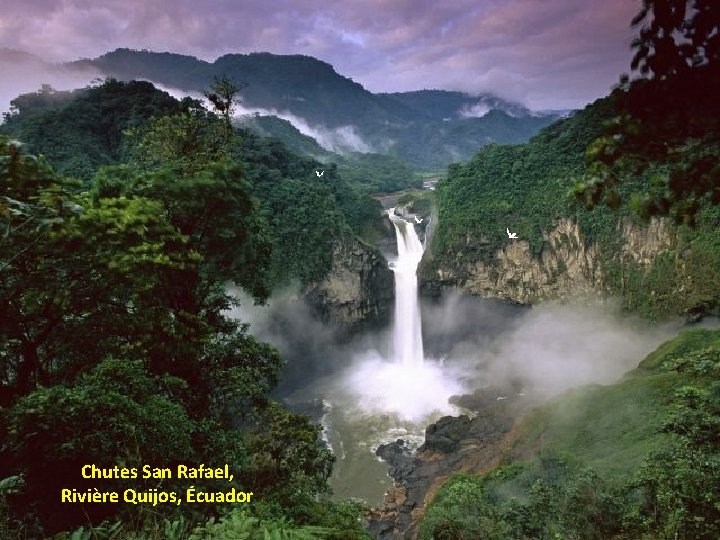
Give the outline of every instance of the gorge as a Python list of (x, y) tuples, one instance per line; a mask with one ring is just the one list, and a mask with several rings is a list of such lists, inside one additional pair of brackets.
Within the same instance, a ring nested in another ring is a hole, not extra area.
[[(0, 538), (86, 538), (124, 540), (229, 540), (239, 538), (354, 540), (717, 539), (720, 535), (720, 161), (720, 29), (720, 3), (701, 0), (647, 0), (631, 20), (632, 3), (559, 0), (545, 10), (518, 0), (477, 3), (376, 3), (373, 7), (298, 1), (283, 7), (260, 2), (160, 6), (10, 0), (0, 15), (0, 506)], [(220, 470), (202, 478), (78, 474), (91, 464), (103, 470)], [(153, 493), (176, 504), (145, 505), (102, 495), (122, 492)], [(253, 493), (240, 507), (197, 497), (188, 493)], [(95, 493), (103, 503), (60, 500), (67, 493)], [(127, 47), (163, 47), (167, 53)]]

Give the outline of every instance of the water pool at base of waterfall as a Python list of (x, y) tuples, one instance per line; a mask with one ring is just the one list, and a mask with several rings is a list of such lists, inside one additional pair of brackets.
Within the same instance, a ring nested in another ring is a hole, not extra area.
[(368, 353), (355, 359), (348, 369), (320, 379), (288, 396), (288, 403), (305, 403), (322, 400), (323, 408), (322, 423), (324, 430), (323, 437), (334, 453), (336, 460), (330, 482), (334, 497), (338, 499), (358, 498), (373, 506), (381, 505), (385, 491), (393, 485), (388, 475), (388, 466), (374, 454), (379, 445), (402, 439), (412, 448), (418, 448), (424, 441), (425, 428), (442, 416), (462, 412), (447, 402), (451, 396), (463, 393), (463, 386), (451, 377), (454, 370), (443, 368), (436, 362), (427, 359), (423, 365), (412, 368), (389, 361), (376, 353)]
[(309, 401), (321, 399), (324, 406), (323, 423), (325, 440), (331, 447), (336, 458), (331, 484), (335, 498), (359, 498), (372, 505), (380, 505), (385, 491), (391, 486), (386, 465), (374, 454), (379, 445), (402, 439), (415, 448), (423, 443), (425, 427), (442, 416), (459, 412), (448, 401), (451, 396), (463, 393), (464, 389), (458, 378), (435, 361), (425, 358), (416, 271), (424, 251), (412, 221), (403, 219), (390, 209), (387, 214), (395, 228), (398, 247), (397, 258), (389, 262), (395, 276), (395, 306), (389, 359), (372, 350), (354, 358), (346, 370), (318, 381), (290, 396), (289, 401)]

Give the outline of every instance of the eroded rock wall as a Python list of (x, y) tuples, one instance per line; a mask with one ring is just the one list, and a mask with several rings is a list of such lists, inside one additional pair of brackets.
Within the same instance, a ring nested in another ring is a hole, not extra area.
[(640, 267), (648, 267), (658, 253), (672, 246), (673, 236), (666, 222), (654, 219), (648, 226), (641, 226), (628, 222), (619, 222), (617, 229), (622, 248), (614, 254), (602, 253), (597, 244), (593, 243), (588, 245), (578, 224), (567, 218), (557, 220), (555, 227), (543, 235), (544, 247), (539, 256), (532, 253), (530, 243), (525, 240), (509, 240), (505, 246), (496, 252), (492, 259), (450, 265), (442, 263), (431, 265), (432, 270), (424, 272), (425, 288), (449, 286), (457, 287), (471, 294), (487, 297), (499, 298), (518, 303), (533, 304), (543, 300), (561, 300), (572, 296), (605, 294), (610, 288), (604, 267), (608, 261), (617, 260), (633, 263)]
[(393, 273), (379, 250), (362, 242), (356, 238), (347, 238), (342, 242), (335, 243), (332, 269), (322, 281), (310, 285), (306, 290), (306, 298), (322, 320), (339, 326), (351, 331), (364, 327), (384, 324), (388, 322), (391, 313), (394, 296)]

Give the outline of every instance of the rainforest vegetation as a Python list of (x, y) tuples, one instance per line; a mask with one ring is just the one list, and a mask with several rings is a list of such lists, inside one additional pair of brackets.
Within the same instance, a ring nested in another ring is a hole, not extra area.
[[(492, 261), (503, 244), (506, 226), (530, 243), (533, 254), (538, 257), (551, 248), (545, 235), (561, 217), (579, 224), (585, 246), (598, 245), (606, 290), (623, 296), (627, 308), (658, 320), (671, 315), (712, 313), (718, 309), (720, 294), (720, 238), (718, 234), (720, 191), (718, 160), (720, 152), (720, 110), (715, 96), (720, 90), (717, 37), (711, 29), (717, 27), (715, 8), (703, 5), (691, 19), (685, 20), (684, 2), (670, 2), (674, 7), (666, 13), (662, 2), (657, 9), (645, 8), (636, 23), (642, 25), (634, 64), (644, 77), (633, 80), (625, 74), (616, 89), (609, 95), (542, 130), (525, 145), (487, 145), (467, 163), (450, 165), (446, 179), (438, 184), (439, 223), (432, 248), (433, 261), (426, 267), (428, 277), (440, 265), (461, 269), (478, 261)], [(674, 241), (672, 247), (653, 260), (649, 271), (624, 259), (619, 223), (646, 224), (651, 218), (665, 218)], [(674, 28), (692, 44), (666, 45), (665, 33)]]
[[(632, 67), (640, 78), (623, 77), (611, 95), (542, 131), (526, 145), (486, 147), (466, 165), (454, 165), (438, 188), (440, 220), (433, 256), (448, 261), (492, 259), (500, 243), (492, 234), (468, 248), (466, 239), (510, 222), (540, 255), (545, 248), (543, 235), (560, 216), (578, 221), (588, 243), (598, 242), (606, 256), (605, 264), (612, 268), (612, 253), (618, 249), (617, 220), (626, 219), (642, 225), (655, 218), (669, 219), (677, 236), (675, 246), (659, 255), (648, 270), (633, 269), (620, 288), (620, 275), (611, 273), (609, 286), (624, 295), (626, 307), (656, 318), (679, 313), (712, 313), (720, 303), (720, 174), (720, 116), (715, 96), (720, 90), (720, 54), (716, 3), (646, 1), (633, 23), (638, 30)], [(656, 350), (615, 385), (583, 387), (558, 397), (527, 415), (516, 427), (496, 468), (480, 476), (457, 475), (444, 485), (428, 509), (420, 528), (420, 537), (456, 539), (553, 538), (611, 539), (616, 538), (711, 539), (720, 535), (720, 383), (720, 331), (698, 330), (684, 333)]]
[[(216, 79), (212, 112), (194, 98), (176, 99), (147, 82), (107, 79), (75, 91), (57, 91), (48, 86), (16, 98), (0, 129), (0, 538), (146, 539), (365, 538), (360, 504), (331, 500), (328, 483), (335, 457), (319, 438), (321, 428), (272, 399), (284, 361), (276, 349), (252, 336), (247, 325), (227, 316), (237, 301), (226, 293), (232, 283), (260, 303), (287, 284), (311, 285), (330, 273), (335, 246), (351, 238), (372, 242), (381, 231), (380, 207), (370, 194), (418, 185), (411, 169), (434, 169), (478, 149), (493, 131), (496, 140), (518, 142), (552, 119), (493, 110), (481, 118), (444, 118), (470, 97), (441, 91), (374, 95), (315, 59), (261, 54), (224, 56), (212, 65), (187, 56), (119, 50), (92, 61), (78, 61), (132, 78), (150, 76), (183, 89), (207, 84), (215, 70), (265, 72), (245, 94), (262, 107), (286, 92), (287, 80), (298, 81), (297, 110), (318, 123), (325, 113), (313, 99), (337, 103), (330, 128), (355, 122), (380, 143), (398, 136), (390, 155), (366, 154), (332, 158), (283, 120), (257, 118), (240, 127), (230, 122), (230, 102)], [(585, 244), (599, 246), (607, 291), (622, 296), (626, 310), (657, 320), (679, 314), (693, 319), (717, 312), (720, 301), (720, 104), (720, 42), (718, 4), (705, 0), (645, 0), (635, 20), (633, 77), (623, 76), (612, 94), (545, 128), (525, 145), (487, 144), (465, 164), (452, 164), (434, 194), (402, 198), (427, 218), (437, 206), (439, 218), (426, 271), (494, 260), (510, 225), (539, 258), (549, 248), (544, 234), (562, 217), (579, 223)], [(616, 384), (580, 388), (556, 397), (518, 422), (492, 471), (452, 476), (424, 511), (418, 534), (427, 539), (707, 539), (720, 537), (720, 331), (690, 330), (660, 347)], [(82, 478), (82, 468), (229, 465), (233, 480), (198, 479), (196, 490), (253, 492), (253, 505), (203, 505), (61, 504), (59, 491), (185, 491), (189, 484), (177, 478)], [(674, 241), (644, 269), (620, 259), (619, 223), (646, 224), (665, 219)], [(388, 110), (397, 126), (383, 130)]]
[[(96, 525), (94, 535), (117, 533), (144, 538), (203, 538), (259, 537), (265, 531), (305, 537), (362, 538), (356, 506), (327, 500), (333, 456), (318, 440), (318, 427), (274, 402), (270, 396), (283, 363), (276, 349), (249, 336), (246, 326), (225, 316), (233, 300), (225, 294), (226, 283), (236, 283), (262, 302), (279, 285), (321, 279), (330, 268), (333, 240), (370, 230), (379, 211), (374, 200), (349, 188), (330, 166), (321, 178), (313, 174), (319, 163), (288, 152), (280, 143), (234, 129), (193, 100), (177, 101), (148, 83), (111, 81), (66, 94), (47, 88), (18, 98), (4, 124), (0, 150), (2, 240), (0, 244), (0, 359), (2, 391), (0, 470), (0, 537), (36, 538)], [(132, 504), (61, 505), (59, 490), (184, 489), (180, 481), (83, 480), (81, 466), (197, 465), (230, 466), (234, 481), (198, 481), (197, 489), (254, 491), (253, 514), (241, 509), (221, 512), (221, 505), (157, 506), (150, 512)]]

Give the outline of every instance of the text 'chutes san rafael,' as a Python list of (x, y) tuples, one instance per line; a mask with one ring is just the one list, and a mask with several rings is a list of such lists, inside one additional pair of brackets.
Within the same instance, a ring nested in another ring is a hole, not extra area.
[(83, 478), (90, 479), (134, 479), (138, 478), (149, 479), (223, 479), (231, 482), (235, 477), (231, 473), (227, 464), (221, 467), (209, 467), (203, 464), (193, 467), (185, 465), (178, 465), (172, 468), (168, 467), (153, 467), (149, 465), (144, 465), (140, 468), (132, 467), (101, 467), (91, 464), (82, 466), (81, 474)]

